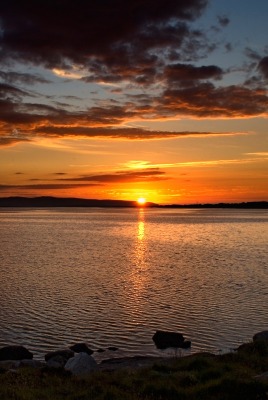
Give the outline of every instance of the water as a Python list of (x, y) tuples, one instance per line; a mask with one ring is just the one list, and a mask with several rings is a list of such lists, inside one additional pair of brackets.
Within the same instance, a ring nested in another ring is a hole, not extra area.
[[(77, 342), (86, 342), (95, 350), (105, 348), (105, 353), (95, 353), (94, 357), (99, 361), (104, 358), (140, 355), (174, 355), (174, 349), (162, 351), (156, 349), (151, 337), (156, 330), (171, 330), (183, 333), (186, 339), (192, 340), (192, 352), (203, 351), (228, 351), (251, 339), (254, 333), (268, 328), (267, 306), (268, 302), (268, 210), (185, 209), (181, 210), (142, 209), (8, 209), (0, 211), (0, 243), (1, 248), (0, 263), (0, 345), (21, 344), (34, 352), (35, 358), (42, 359), (46, 352), (68, 346)], [(110, 345), (120, 348), (117, 352), (106, 350)]]

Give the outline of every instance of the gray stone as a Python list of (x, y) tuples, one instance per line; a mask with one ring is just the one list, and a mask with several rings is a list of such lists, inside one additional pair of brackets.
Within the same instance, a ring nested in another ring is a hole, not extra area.
[(77, 376), (81, 376), (86, 375), (99, 368), (94, 358), (86, 353), (80, 353), (69, 359), (65, 365), (65, 370), (70, 371), (73, 375)]
[(263, 331), (256, 333), (253, 337), (253, 341), (255, 342), (261, 340), (263, 340), (268, 341), (268, 331), (266, 330), (267, 331)]
[(0, 361), (7, 360), (16, 360), (31, 359), (33, 358), (33, 354), (26, 349), (25, 347), (21, 346), (7, 346), (0, 349)]

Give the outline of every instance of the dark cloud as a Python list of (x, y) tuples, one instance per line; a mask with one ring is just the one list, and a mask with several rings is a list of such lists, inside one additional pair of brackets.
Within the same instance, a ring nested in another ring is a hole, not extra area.
[[(9, 145), (27, 140), (31, 140), (38, 136), (62, 137), (67, 136), (99, 137), (141, 139), (152, 139), (185, 135), (185, 132), (169, 132), (151, 131), (139, 128), (128, 128), (121, 126), (129, 121), (137, 119), (142, 120), (158, 118), (164, 119), (184, 115), (203, 117), (239, 117), (263, 115), (267, 115), (268, 105), (268, 98), (265, 91), (257, 86), (258, 80), (248, 80), (247, 86), (217, 87), (207, 80), (220, 78), (222, 73), (221, 69), (215, 66), (207, 66), (195, 67), (189, 64), (175, 64), (166, 68), (162, 80), (164, 91), (158, 96), (143, 94), (128, 96), (129, 100), (122, 104), (118, 103), (114, 105), (110, 102), (106, 104), (92, 107), (87, 110), (77, 111), (69, 111), (62, 105), (53, 106), (46, 104), (23, 102), (23, 97), (29, 94), (14, 86), (6, 84), (0, 84), (0, 118), (1, 134), (0, 145)], [(258, 64), (263, 75), (267, 74), (267, 57)]]
[[(72, 136), (147, 139), (184, 136), (188, 133), (150, 131), (138, 128), (125, 128), (129, 123), (136, 120), (166, 119), (184, 115), (199, 117), (226, 117), (267, 115), (267, 94), (257, 88), (257, 79), (248, 73), (245, 86), (219, 87), (219, 81), (228, 72), (216, 65), (202, 65), (199, 59), (215, 49), (215, 44), (209, 28), (205, 31), (193, 28), (193, 23), (205, 10), (209, 0), (101, 0), (66, 2), (59, 0), (40, 2), (33, 0), (1, 0), (0, 5), (1, 27), (0, 44), (0, 58), (6, 69), (0, 73), (0, 77), (4, 82), (0, 84), (0, 123), (2, 134), (0, 145), (10, 145), (39, 136), (61, 137)], [(99, 96), (92, 97), (92, 92), (87, 93), (93, 106), (81, 108), (86, 100), (64, 91), (64, 95), (51, 98), (47, 95), (40, 96), (15, 85), (28, 85), (48, 82), (37, 74), (13, 72), (16, 61), (33, 63), (52, 68), (64, 69), (71, 74), (74, 62), (83, 75), (82, 82), (110, 83), (110, 99), (105, 98), (108, 94), (100, 91)], [(251, 49), (245, 49), (252, 63), (246, 72), (258, 67), (263, 77), (267, 78), (267, 57), (262, 58)], [(225, 27), (230, 21), (226, 15), (217, 16), (217, 26)], [(15, 129), (21, 133), (15, 136), (10, 134)], [(229, 42), (226, 46), (227, 52), (233, 48)], [(76, 105), (67, 104), (69, 100)]]
[(62, 68), (68, 71), (71, 63), (80, 64), (87, 68), (90, 74), (84, 78), (87, 82), (97, 81), (118, 82), (124, 79), (134, 80), (138, 84), (150, 84), (156, 73), (156, 69), (160, 67), (168, 52), (181, 50), (180, 57), (185, 53), (192, 57), (202, 49), (207, 53), (209, 47), (203, 33), (191, 29), (190, 23), (200, 16), (206, 7), (209, 0), (128, 0), (111, 0), (103, 2), (98, 0), (87, 2), (80, 0), (73, 2), (62, 2), (62, 0), (51, 0), (41, 3), (31, 0), (24, 1), (18, 0), (2, 0), (0, 4), (1, 28), (3, 33), (0, 38), (0, 60), (15, 59), (42, 65), (51, 68)]
[(71, 184), (73, 183), (67, 184), (63, 184), (45, 183), (35, 184), (13, 185), (8, 185), (0, 184), (0, 191), (13, 190), (51, 190), (72, 189), (93, 186), (99, 186), (99, 184), (98, 183), (94, 184), (88, 184), (90, 183), (84, 184)]
[(268, 107), (268, 98), (265, 90), (257, 89), (253, 90), (240, 86), (230, 86), (217, 88), (210, 83), (204, 83), (194, 87), (179, 89), (168, 89), (159, 100), (158, 113), (167, 117), (176, 114), (180, 114), (193, 115), (201, 117), (239, 117), (261, 115), (267, 115)]
[(258, 67), (265, 79), (268, 79), (268, 56), (267, 56), (263, 58), (262, 58), (260, 62), (259, 63)]
[(217, 18), (220, 25), (223, 27), (227, 26), (230, 22), (230, 19), (226, 16), (218, 16)]
[(38, 83), (42, 83), (43, 84), (48, 83), (52, 83), (51, 82), (38, 75), (34, 74), (24, 73), (20, 73), (12, 71), (4, 72), (6, 71), (0, 71), (0, 78), (2, 78), (3, 79), (5, 83), (16, 84), (14, 83), (19, 83), (29, 85), (34, 85)]
[(233, 46), (232, 43), (229, 42), (225, 44), (226, 53), (227, 52), (231, 52), (233, 50)]
[(5, 83), (0, 83), (0, 99), (12, 98), (16, 100), (22, 99), (23, 96), (28, 95), (28, 92), (25, 91), (12, 85)]
[(92, 182), (107, 183), (112, 183), (135, 182), (144, 182), (153, 181), (167, 179), (164, 172), (157, 168), (148, 168), (143, 170), (125, 171), (119, 171), (114, 173), (83, 176), (72, 178), (60, 178), (57, 180), (64, 181), (70, 181), (74, 182), (76, 181), (83, 182), (87, 182), (94, 183)]
[(53, 67), (66, 66), (65, 59), (69, 59), (77, 63), (87, 63), (90, 57), (100, 58), (112, 57), (114, 53), (128, 60), (130, 55), (133, 55), (133, 46), (136, 48), (140, 46), (146, 52), (156, 47), (163, 47), (182, 40), (186, 30), (184, 24), (197, 18), (207, 5), (207, 0), (157, 0), (138, 0), (111, 0), (103, 2), (98, 0), (87, 2), (80, 0), (73, 2), (63, 2), (59, 0), (49, 0), (41, 3), (34, 0), (2, 0), (0, 7), (2, 35), (1, 41), (2, 49), (2, 58), (12, 55), (31, 62), (40, 63)]
[(253, 49), (249, 47), (246, 47), (245, 49), (245, 53), (247, 57), (251, 59), (251, 60), (256, 62), (260, 61), (261, 57), (259, 53)]
[(124, 139), (131, 140), (159, 140), (176, 138), (195, 137), (205, 137), (218, 135), (222, 136), (227, 135), (233, 135), (236, 133), (230, 132), (213, 132), (183, 131), (179, 132), (169, 131), (148, 130), (140, 128), (120, 128), (102, 127), (104, 128), (85, 127), (81, 126), (77, 127), (55, 126), (44, 126), (37, 128), (33, 128), (31, 132), (27, 131), (27, 136), (23, 137), (23, 133), (20, 133), (20, 136), (16, 137), (0, 135), (0, 146), (14, 145), (22, 142), (33, 140), (35, 136), (43, 137), (60, 138), (77, 137), (117, 139), (124, 140)]
[(193, 85), (195, 81), (213, 79), (219, 79), (223, 76), (223, 71), (218, 67), (213, 65), (207, 66), (196, 67), (190, 64), (182, 64), (173, 64), (166, 67), (164, 73), (169, 85), (179, 84), (181, 86), (186, 86)]
[[(167, 179), (169, 178), (165, 176), (165, 173), (158, 168), (148, 168), (143, 170), (125, 171), (119, 171), (112, 173), (83, 176), (68, 178), (56, 178), (53, 182), (49, 183), (36, 183), (32, 184), (10, 185), (6, 185), (0, 184), (0, 191), (13, 190), (50, 190), (73, 189), (85, 187), (89, 187), (102, 186), (113, 183), (146, 182), (153, 181), (157, 181)], [(42, 181), (44, 180), (38, 179), (31, 179), (31, 181)]]

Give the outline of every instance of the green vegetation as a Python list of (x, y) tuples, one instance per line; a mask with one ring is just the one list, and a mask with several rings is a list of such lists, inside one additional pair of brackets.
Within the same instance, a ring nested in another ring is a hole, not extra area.
[(148, 368), (95, 372), (83, 379), (74, 378), (63, 370), (21, 368), (16, 371), (1, 372), (0, 377), (0, 400), (7, 400), (103, 400), (148, 400), (152, 399), (163, 400), (200, 400), (205, 399), (212, 400), (261, 400), (268, 399), (268, 379), (264, 380), (255, 379), (255, 375), (268, 371), (268, 342), (257, 342), (244, 345), (239, 352), (215, 356), (207, 354), (202, 354), (181, 358), (176, 358), (166, 362), (155, 364)]

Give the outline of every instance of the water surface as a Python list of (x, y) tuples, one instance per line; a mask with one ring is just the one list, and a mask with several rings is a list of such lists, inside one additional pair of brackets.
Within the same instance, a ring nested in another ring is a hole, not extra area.
[(252, 338), (253, 333), (268, 328), (268, 252), (267, 248), (268, 228), (268, 212), (264, 210), (186, 209), (178, 210), (144, 209), (1, 209), (0, 214), (1, 233), (0, 278), (1, 285), (0, 300), (0, 346), (11, 344), (22, 344), (34, 352), (36, 358), (42, 358), (46, 352), (83, 341), (95, 350), (115, 346), (120, 349), (114, 353), (108, 350), (101, 354), (96, 354), (96, 359), (136, 355), (173, 355), (175, 350), (159, 351), (155, 347), (151, 337), (157, 329), (179, 331), (192, 341), (192, 351), (227, 351)]

